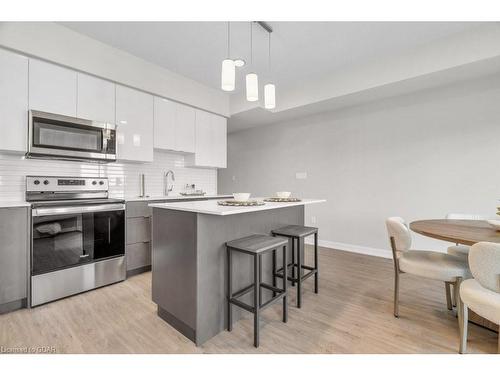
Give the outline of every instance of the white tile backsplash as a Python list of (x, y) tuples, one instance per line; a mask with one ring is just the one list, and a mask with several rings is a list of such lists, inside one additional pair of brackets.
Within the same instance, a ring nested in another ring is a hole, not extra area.
[(163, 195), (163, 174), (170, 169), (175, 172), (174, 193), (178, 193), (183, 190), (185, 184), (195, 184), (197, 189), (201, 189), (210, 194), (217, 194), (217, 169), (202, 169), (185, 167), (184, 155), (175, 153), (154, 151), (154, 163), (127, 163), (119, 162), (103, 164), (83, 162), (29, 159), (25, 159), (22, 155), (0, 154), (0, 201), (15, 201), (24, 200), (26, 175), (71, 176), (108, 177), (110, 184), (110, 196), (118, 198), (134, 197), (139, 195), (139, 176), (142, 172), (146, 177), (146, 195), (157, 196)]

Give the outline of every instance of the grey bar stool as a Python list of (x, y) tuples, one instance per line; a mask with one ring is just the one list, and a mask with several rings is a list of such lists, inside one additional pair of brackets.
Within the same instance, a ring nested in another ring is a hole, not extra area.
[[(285, 278), (286, 276), (286, 249), (289, 239), (264, 235), (255, 234), (250, 236), (230, 241), (226, 243), (227, 253), (228, 276), (227, 291), (228, 325), (228, 331), (232, 331), (232, 305), (235, 305), (247, 311), (251, 312), (254, 316), (254, 346), (259, 347), (259, 325), (260, 311), (266, 308), (281, 299), (283, 300), (283, 322), (287, 322), (288, 317), (287, 306), (287, 283), (283, 282), (283, 288), (277, 288), (273, 280), (273, 286), (262, 282), (262, 255), (271, 252), (273, 253), (273, 275), (276, 270), (275, 266), (276, 252), (281, 246), (283, 249), (283, 267), (285, 267)], [(233, 293), (232, 288), (232, 251), (244, 253), (253, 256), (254, 264), (254, 282), (238, 291)], [(253, 307), (237, 299), (254, 290)], [(272, 298), (264, 303), (262, 303), (261, 287), (270, 290), (273, 294)]]
[[(301, 309), (302, 303), (302, 282), (313, 275), (315, 276), (314, 285), (314, 293), (318, 293), (319, 272), (318, 271), (318, 228), (296, 225), (289, 225), (272, 231), (273, 236), (279, 236), (291, 238), (292, 242), (292, 261), (285, 268), (292, 267), (292, 275), (287, 277), (283, 272), (285, 267), (277, 270), (274, 276), (291, 281), (293, 287), (297, 282), (297, 307)], [(301, 254), (301, 239), (314, 234), (314, 265), (313, 267), (305, 265), (304, 264)], [(303, 269), (310, 271), (302, 275)], [(297, 250), (297, 256), (295, 259), (295, 250)], [(295, 241), (297, 242), (297, 246), (295, 246)]]

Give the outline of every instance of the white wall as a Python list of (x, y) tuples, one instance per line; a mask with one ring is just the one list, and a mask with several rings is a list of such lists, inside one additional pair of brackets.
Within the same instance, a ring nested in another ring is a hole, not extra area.
[(62, 26), (51, 22), (0, 22), (0, 46), (28, 55), (33, 56), (107, 79), (212, 112), (225, 116), (229, 116), (229, 96), (222, 91), (206, 86), (125, 52)]
[[(442, 218), (449, 212), (480, 213), (494, 216), (500, 195), (500, 170), (497, 166), (500, 154), (500, 76), (493, 76), (444, 87), (392, 98), (334, 112), (309, 117), (289, 122), (232, 133), (228, 138), (228, 169), (219, 171), (218, 184), (220, 192), (249, 191), (256, 195), (269, 195), (281, 190), (292, 190), (295, 197), (326, 198), (328, 203), (310, 206), (306, 211), (306, 223), (311, 225), (311, 217), (315, 215), (323, 244), (388, 256), (389, 250), (384, 221), (387, 216), (399, 215), (410, 221), (429, 218)], [(445, 249), (446, 243), (414, 235), (414, 247)], [(295, 178), (295, 172), (307, 172), (308, 178), (300, 181)]]

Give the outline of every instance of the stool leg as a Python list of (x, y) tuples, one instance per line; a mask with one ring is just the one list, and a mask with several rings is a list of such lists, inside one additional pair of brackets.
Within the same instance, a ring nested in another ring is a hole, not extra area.
[(302, 302), (301, 304), (302, 286), (302, 266), (301, 247), (300, 238), (297, 238), (297, 256), (298, 270), (297, 285), (298, 283), (297, 290), (297, 307), (301, 309)]
[(254, 317), (254, 345), (256, 348), (259, 347), (259, 320), (260, 314), (259, 307), (260, 309), (259, 300), (260, 290), (259, 267), (259, 256), (254, 254), (254, 310), (255, 308)]
[[(291, 248), (292, 264), (292, 279), (295, 279), (295, 241), (293, 237), (291, 239), (292, 246)], [(293, 280), (290, 285), (295, 286), (295, 282)]]
[(260, 254), (258, 255), (259, 269), (259, 306), (262, 305), (262, 290), (260, 286), (260, 284), (262, 281), (262, 255)]
[[(275, 248), (272, 253), (272, 265), (273, 283), (273, 287), (277, 287), (276, 267), (277, 263), (277, 251)], [(273, 291), (273, 297), (277, 296), (276, 295), (276, 292)], [(284, 276), (285, 278), (286, 281), (286, 276)], [(285, 266), (286, 268), (286, 265)]]
[(232, 253), (230, 248), (228, 246), (227, 251), (227, 264), (228, 270), (227, 293), (227, 329), (228, 331), (232, 331), (232, 305), (230, 301), (232, 297)]
[(315, 279), (314, 290), (317, 295), (318, 293), (319, 274), (318, 259), (318, 235), (317, 231), (314, 235), (314, 267), (316, 271), (315, 275)]
[(283, 246), (283, 268), (284, 272), (283, 277), (283, 288), (284, 292), (283, 303), (283, 322), (287, 324), (288, 318), (288, 314), (287, 293), (287, 273), (288, 275), (287, 268), (287, 246)]

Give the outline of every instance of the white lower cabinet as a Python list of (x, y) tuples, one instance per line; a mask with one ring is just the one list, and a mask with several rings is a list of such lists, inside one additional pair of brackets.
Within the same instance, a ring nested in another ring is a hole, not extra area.
[(154, 124), (154, 101), (153, 96), (124, 86), (116, 85), (116, 100), (117, 150), (117, 159), (121, 160), (143, 162), (153, 162)]
[(12, 53), (8, 51), (0, 50), (0, 129), (1, 133), (0, 142), (0, 150), (7, 151), (26, 152), (27, 144), (28, 114), (28, 58)]
[(195, 143), (195, 153), (186, 157), (186, 163), (188, 166), (214, 168), (227, 168), (227, 122), (226, 118), (200, 110), (196, 110)]
[(184, 105), (159, 97), (155, 97), (154, 140), (154, 147), (158, 149), (190, 153), (195, 152), (195, 109), (191, 107)]

